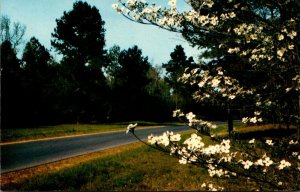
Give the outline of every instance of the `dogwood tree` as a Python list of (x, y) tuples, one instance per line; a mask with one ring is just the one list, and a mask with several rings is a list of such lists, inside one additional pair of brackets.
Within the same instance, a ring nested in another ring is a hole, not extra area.
[[(243, 122), (252, 124), (265, 123), (277, 123), (297, 126), (299, 141), (300, 121), (300, 77), (299, 34), (300, 4), (298, 0), (185, 0), (187, 5), (184, 9), (177, 6), (177, 0), (170, 0), (164, 5), (158, 5), (153, 2), (131, 0), (121, 1), (112, 5), (118, 12), (133, 21), (156, 26), (170, 31), (180, 33), (192, 45), (205, 50), (201, 57), (206, 58), (205, 67), (195, 68), (186, 72), (179, 80), (198, 87), (193, 96), (198, 102), (217, 99), (229, 104), (238, 100), (247, 100), (253, 114), (242, 119)], [(209, 175), (213, 177), (243, 177), (257, 184), (260, 189), (299, 189), (300, 166), (299, 143), (293, 140), (281, 141), (266, 140), (262, 142), (252, 139), (241, 145), (233, 141), (225, 139), (220, 140), (209, 133), (210, 138), (215, 144), (206, 145), (199, 134), (192, 134), (190, 138), (181, 142), (181, 136), (171, 132), (167, 132), (160, 136), (150, 135), (148, 139), (149, 145), (179, 158), (181, 164), (191, 163), (207, 168)], [(203, 128), (216, 128), (212, 123), (199, 119), (192, 112), (185, 114), (176, 109), (174, 116), (187, 118), (190, 126), (200, 133)], [(203, 188), (209, 190), (220, 190), (223, 188), (214, 186), (210, 183), (203, 183)], [(135, 135), (133, 126), (127, 130)]]
[(164, 5), (157, 5), (152, 2), (129, 0), (113, 4), (113, 8), (129, 19), (140, 23), (154, 25), (167, 30), (180, 33), (192, 45), (206, 50), (201, 56), (207, 59), (206, 65), (210, 66), (207, 71), (200, 67), (184, 74), (181, 80), (187, 83), (195, 85), (199, 88), (194, 94), (194, 99), (199, 101), (210, 100), (221, 97), (224, 102), (230, 103), (240, 99), (252, 98), (251, 108), (252, 116), (242, 118), (244, 122), (256, 124), (262, 122), (293, 124), (298, 125), (299, 130), (300, 119), (299, 115), (300, 91), (299, 27), (300, 3), (296, 0), (271, 0), (267, 1), (251, 0), (189, 0), (185, 1), (188, 6), (183, 10), (177, 7), (177, 0), (170, 0)]

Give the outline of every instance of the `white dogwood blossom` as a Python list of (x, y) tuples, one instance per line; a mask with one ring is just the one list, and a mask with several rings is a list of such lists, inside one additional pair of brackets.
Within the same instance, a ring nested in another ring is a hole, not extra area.
[(273, 164), (273, 160), (270, 159), (270, 157), (265, 157), (263, 161), (263, 162), (265, 165), (267, 167)]
[(177, 142), (181, 140), (181, 135), (179, 134), (174, 134), (172, 131), (171, 133), (173, 134), (170, 134), (170, 141), (175, 142)]
[(199, 150), (204, 147), (204, 143), (202, 142), (202, 138), (199, 136), (195, 134), (192, 134), (191, 137), (186, 140), (185, 140), (183, 144), (186, 144), (187, 145), (187, 149), (192, 150), (190, 151), (195, 151)]
[(271, 146), (275, 145), (274, 144), (272, 140), (266, 140), (265, 143)]
[(255, 143), (255, 139), (254, 138), (252, 139), (247, 143), (254, 144)]
[(135, 128), (136, 128), (138, 124), (136, 123), (134, 124), (129, 124), (127, 127), (126, 135), (127, 134), (130, 132), (133, 132)]
[(184, 116), (184, 112), (183, 114), (180, 109), (173, 111), (173, 117), (180, 117)]
[(151, 144), (161, 144), (165, 146), (169, 146), (170, 142), (177, 142), (181, 140), (181, 135), (179, 134), (175, 134), (172, 132), (166, 131), (168, 132), (163, 133), (163, 135), (157, 136), (155, 136), (152, 134), (148, 136), (148, 142)]
[(245, 161), (240, 161), (242, 162), (240, 163), (244, 165), (244, 169), (249, 169), (253, 164), (254, 163), (248, 160)]
[(294, 145), (298, 144), (298, 141), (290, 140), (289, 143), (290, 145)]
[(280, 165), (278, 167), (279, 170), (283, 169), (287, 167), (290, 167), (291, 165), (291, 163), (285, 160), (281, 160), (280, 163)]

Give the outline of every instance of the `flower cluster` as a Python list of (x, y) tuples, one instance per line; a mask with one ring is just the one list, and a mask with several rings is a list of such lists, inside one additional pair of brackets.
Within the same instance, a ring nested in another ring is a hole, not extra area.
[(187, 119), (188, 123), (189, 126), (199, 131), (202, 130), (202, 132), (204, 131), (208, 133), (210, 133), (210, 129), (213, 129), (217, 128), (217, 125), (205, 120), (199, 119), (196, 118), (196, 115), (191, 112), (185, 114), (179, 109), (174, 111), (173, 112), (173, 117), (179, 117), (177, 118), (185, 117)]
[(278, 167), (279, 170), (283, 169), (287, 167), (290, 167), (291, 165), (291, 163), (285, 160), (281, 160), (283, 161), (280, 161), (280, 165)]
[(202, 138), (199, 136), (195, 134), (192, 134), (191, 137), (186, 140), (185, 140), (183, 144), (185, 144), (186, 145), (188, 150), (193, 151), (198, 151), (203, 148), (205, 144), (202, 142)]
[[(203, 142), (203, 138), (199, 135), (194, 133), (183, 142), (179, 142), (181, 138), (180, 134), (175, 134), (171, 132), (166, 132), (161, 136), (149, 136), (148, 141), (151, 144), (159, 145), (167, 151), (169, 150), (170, 154), (179, 158), (179, 164), (186, 164), (190, 163), (199, 165), (208, 169), (208, 174), (212, 177), (221, 177), (226, 178), (236, 176), (240, 173), (241, 175), (241, 169), (243, 169), (242, 175), (248, 175), (258, 180), (270, 177), (274, 174), (278, 174), (278, 171), (285, 170), (289, 168), (293, 168), (296, 175), (300, 175), (300, 156), (298, 152), (292, 152), (291, 155), (292, 159), (282, 159), (274, 157), (271, 157), (272, 154), (267, 155), (266, 153), (262, 154), (258, 154), (257, 151), (253, 153), (253, 151), (241, 151), (232, 146), (230, 139), (224, 139), (218, 143), (207, 145)], [(274, 182), (278, 187), (289, 181), (283, 179), (278, 181), (276, 176)], [(271, 140), (265, 140), (265, 143), (269, 146), (273, 148), (275, 143)], [(258, 142), (254, 138), (248, 141), (249, 146)], [(296, 145), (294, 141), (290, 140), (288, 145)], [(253, 150), (257, 150), (254, 146)], [(294, 161), (294, 164), (290, 163)], [(265, 182), (270, 182), (269, 180)]]
[(175, 134), (172, 132), (166, 131), (163, 135), (159, 136), (155, 136), (151, 134), (152, 135), (148, 136), (148, 142), (151, 144), (156, 144), (160, 145), (160, 144), (166, 147), (169, 146), (170, 142), (177, 142), (181, 140), (181, 135), (179, 134)]
[(183, 83), (187, 83), (193, 85), (197, 85), (200, 89), (194, 93), (194, 99), (200, 101), (211, 98), (217, 95), (219, 95), (228, 100), (232, 100), (239, 96), (248, 95), (253, 93), (252, 89), (247, 90), (241, 87), (236, 79), (230, 77), (224, 74), (224, 70), (220, 67), (218, 67), (215, 72), (211, 72), (207, 70), (201, 70), (198, 68), (191, 70), (191, 72), (187, 72), (187, 70), (179, 80), (183, 82)]
[(273, 160), (269, 159), (271, 158), (266, 156), (268, 155), (264, 154), (263, 157), (257, 160), (255, 160), (257, 161), (253, 163), (257, 166), (267, 167), (266, 168), (273, 164), (274, 163)]
[(193, 134), (187, 139), (183, 142), (183, 146), (178, 145), (181, 138), (181, 134), (176, 134), (168, 131), (159, 136), (155, 136), (151, 134), (148, 138), (148, 142), (152, 145), (160, 145), (164, 147), (168, 147), (170, 150), (170, 155), (175, 154), (180, 156), (179, 163), (184, 164), (197, 161), (199, 155), (204, 155), (208, 157), (216, 155), (224, 155), (220, 161), (226, 162), (230, 162), (233, 154), (229, 154), (230, 152), (230, 140), (224, 140), (219, 144), (205, 146), (204, 142), (202, 141), (202, 137), (196, 134)]

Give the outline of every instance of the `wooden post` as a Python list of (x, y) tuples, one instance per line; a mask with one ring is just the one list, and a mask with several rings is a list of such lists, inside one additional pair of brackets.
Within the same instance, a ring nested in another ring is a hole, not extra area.
[(228, 133), (230, 137), (232, 136), (233, 126), (233, 120), (230, 108), (228, 105)]

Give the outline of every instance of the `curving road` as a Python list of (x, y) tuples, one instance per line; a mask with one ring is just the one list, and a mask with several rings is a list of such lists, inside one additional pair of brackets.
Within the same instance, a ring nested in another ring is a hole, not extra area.
[[(121, 132), (103, 133), (72, 137), (45, 140), (14, 144), (1, 145), (1, 172), (3, 173), (7, 172), (26, 168), (59, 160), (80, 155), (102, 150), (113, 147), (135, 142), (138, 140), (131, 134), (125, 134), (125, 130)], [(160, 134), (166, 131), (171, 131), (176, 132), (190, 130), (187, 126), (168, 126), (170, 127), (152, 128), (138, 129), (134, 132), (142, 139), (146, 139), (151, 133), (156, 134)]]

